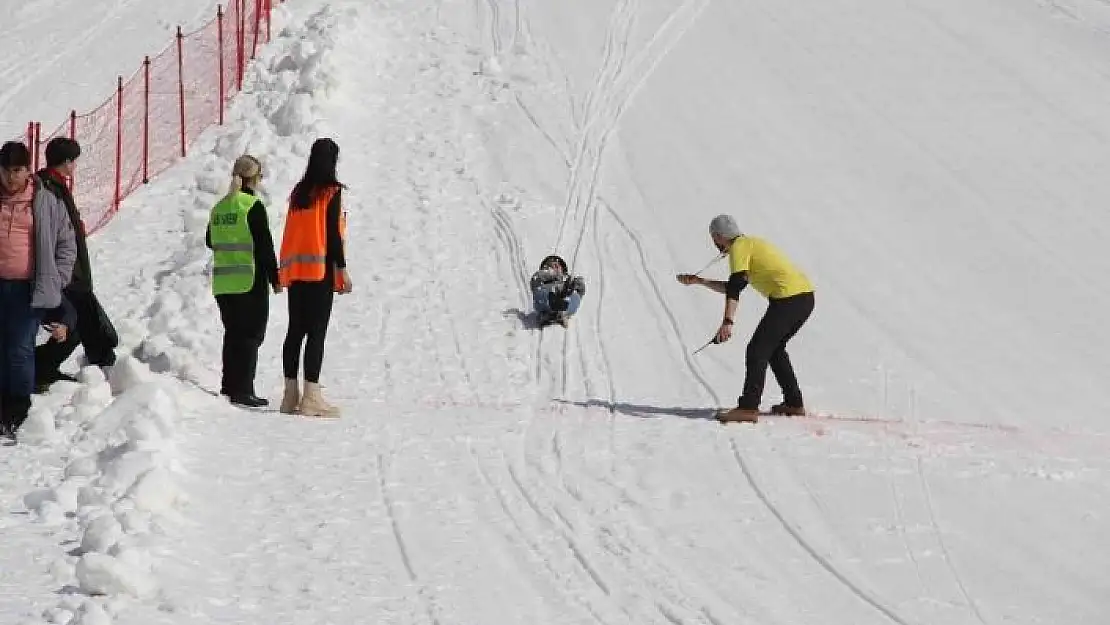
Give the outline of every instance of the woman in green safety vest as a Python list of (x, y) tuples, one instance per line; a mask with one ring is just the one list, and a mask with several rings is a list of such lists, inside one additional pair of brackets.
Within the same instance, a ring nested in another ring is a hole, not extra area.
[(206, 235), (206, 245), (213, 250), (212, 288), (224, 327), (221, 391), (234, 404), (250, 407), (267, 406), (269, 401), (255, 395), (254, 384), (258, 351), (264, 339), (269, 309), (269, 290), (279, 294), (282, 289), (278, 281), (277, 262), (265, 206), (255, 193), (262, 177), (262, 167), (257, 158), (243, 154), (233, 165), (231, 186), (227, 194), (212, 208)]

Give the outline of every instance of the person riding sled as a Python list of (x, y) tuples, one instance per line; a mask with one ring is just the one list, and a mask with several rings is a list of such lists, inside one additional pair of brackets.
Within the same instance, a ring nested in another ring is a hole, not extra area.
[(557, 322), (566, 328), (571, 317), (577, 312), (586, 291), (584, 278), (580, 276), (571, 276), (566, 261), (557, 255), (549, 255), (543, 259), (538, 270), (531, 276), (530, 285), (533, 297), (533, 305), (537, 315), (537, 321), (540, 328)]
[(679, 274), (676, 280), (685, 285), (701, 285), (726, 296), (724, 315), (713, 341), (719, 343), (727, 342), (731, 337), (740, 294), (749, 284), (768, 299), (768, 307), (747, 345), (746, 354), (746, 370), (742, 394), (738, 399), (737, 407), (719, 415), (718, 419), (723, 422), (757, 422), (765, 382), (766, 370), (769, 365), (783, 392), (784, 401), (770, 409), (773, 414), (799, 416), (805, 414), (804, 401), (786, 346), (809, 318), (814, 308), (814, 288), (807, 276), (788, 260), (784, 254), (765, 239), (742, 234), (732, 216), (721, 214), (711, 220), (710, 232), (713, 243), (718, 250), (729, 257), (730, 275), (728, 282), (712, 280), (689, 274)]

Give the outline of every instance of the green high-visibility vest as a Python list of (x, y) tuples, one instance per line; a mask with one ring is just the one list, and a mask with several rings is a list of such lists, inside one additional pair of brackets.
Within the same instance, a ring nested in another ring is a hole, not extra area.
[(248, 212), (257, 200), (255, 196), (242, 192), (238, 192), (216, 203), (211, 212), (209, 226), (211, 243), (214, 253), (213, 275), (212, 288), (214, 295), (247, 293), (252, 288), (255, 276), (255, 269), (253, 239), (248, 223)]

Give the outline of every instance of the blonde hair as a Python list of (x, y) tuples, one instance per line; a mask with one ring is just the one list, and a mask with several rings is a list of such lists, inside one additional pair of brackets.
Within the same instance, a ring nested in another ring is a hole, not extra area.
[(245, 181), (258, 179), (262, 172), (261, 164), (258, 159), (250, 155), (245, 154), (236, 159), (233, 165), (232, 172), (232, 179), (229, 190), (226, 197), (230, 197), (241, 190)]

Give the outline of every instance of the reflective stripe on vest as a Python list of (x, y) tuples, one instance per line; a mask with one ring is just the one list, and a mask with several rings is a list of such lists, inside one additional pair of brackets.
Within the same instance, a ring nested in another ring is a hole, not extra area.
[(221, 251), (230, 252), (249, 251), (253, 252), (253, 242), (249, 243), (213, 243), (213, 250), (218, 252)]
[(253, 267), (241, 265), (234, 265), (230, 266), (213, 266), (213, 276), (219, 276), (232, 275), (247, 274), (252, 276), (252, 286), (253, 284)]
[(317, 192), (308, 208), (290, 208), (287, 212), (279, 259), (279, 281), (285, 287), (296, 281), (316, 282), (324, 279), (326, 273), (327, 251), (327, 218), (328, 206), (338, 191), (338, 187), (331, 186)]
[(248, 223), (248, 213), (258, 198), (246, 193), (238, 192), (218, 202), (211, 211), (209, 230), (212, 248), (214, 253), (212, 290), (215, 295), (247, 293), (253, 287), (255, 276), (255, 267), (253, 238)]
[(318, 264), (322, 264), (326, 262), (326, 256), (319, 255), (299, 254), (295, 254), (287, 258), (283, 258), (279, 266), (280, 268), (291, 267), (297, 264), (303, 264), (307, 265)]

